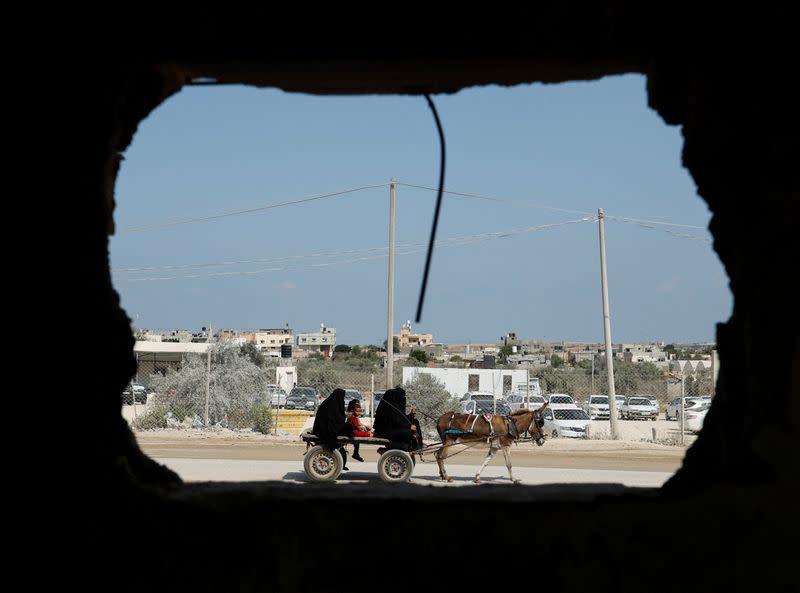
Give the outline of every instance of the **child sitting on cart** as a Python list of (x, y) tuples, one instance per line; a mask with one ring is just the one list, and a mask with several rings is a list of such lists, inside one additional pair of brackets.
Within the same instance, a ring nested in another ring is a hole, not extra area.
[[(360, 401), (354, 399), (349, 402), (347, 410), (348, 414), (347, 423), (352, 426), (352, 433), (354, 437), (369, 437), (373, 436), (366, 426), (361, 424), (359, 418), (361, 414), (361, 408)], [(359, 453), (359, 443), (355, 442), (353, 445), (353, 458), (363, 463), (363, 459)]]

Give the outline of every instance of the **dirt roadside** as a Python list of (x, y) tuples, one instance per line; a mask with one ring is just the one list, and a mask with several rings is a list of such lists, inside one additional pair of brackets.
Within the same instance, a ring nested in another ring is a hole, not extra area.
[[(674, 472), (681, 466), (686, 449), (682, 447), (651, 444), (643, 442), (558, 439), (549, 439), (541, 448), (529, 442), (512, 447), (512, 457), (514, 466), (529, 467), (587, 469), (604, 469), (630, 471)], [(180, 431), (159, 430), (155, 431), (140, 431), (135, 433), (139, 445), (146, 454), (154, 458), (228, 459), (241, 460), (302, 460), (306, 446), (297, 436), (283, 436), (263, 435), (256, 433), (225, 431), (220, 432), (196, 430)], [(450, 463), (467, 464), (481, 463), (486, 454), (486, 449), (464, 451), (454, 457)], [(377, 462), (376, 446), (364, 445), (361, 452), (366, 462)], [(426, 456), (425, 461), (433, 461), (433, 456)]]

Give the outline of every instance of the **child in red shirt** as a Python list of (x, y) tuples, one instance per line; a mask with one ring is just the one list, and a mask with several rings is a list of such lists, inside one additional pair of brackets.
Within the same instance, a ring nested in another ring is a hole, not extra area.
[[(351, 400), (348, 405), (348, 410), (349, 416), (347, 419), (347, 423), (351, 425), (353, 429), (353, 437), (369, 437), (374, 436), (366, 427), (360, 423), (359, 417), (361, 413), (361, 406), (359, 400)], [(353, 458), (363, 463), (363, 459), (359, 454), (359, 443), (354, 443), (353, 448)]]

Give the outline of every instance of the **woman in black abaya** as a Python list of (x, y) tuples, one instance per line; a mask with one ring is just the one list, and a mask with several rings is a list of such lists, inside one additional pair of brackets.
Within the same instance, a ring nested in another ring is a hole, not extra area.
[(385, 438), (392, 442), (387, 447), (408, 450), (412, 450), (412, 425), (405, 412), (406, 404), (406, 394), (402, 388), (394, 388), (386, 391), (375, 413), (375, 418), (373, 426), (376, 437)]
[(346, 466), (347, 456), (345, 448), (337, 441), (337, 437), (341, 435), (352, 437), (352, 426), (346, 423), (344, 399), (345, 393), (344, 389), (336, 389), (319, 405), (312, 430), (314, 435), (318, 437), (318, 442), (328, 449), (339, 450), (343, 460), (343, 470), (349, 470)]

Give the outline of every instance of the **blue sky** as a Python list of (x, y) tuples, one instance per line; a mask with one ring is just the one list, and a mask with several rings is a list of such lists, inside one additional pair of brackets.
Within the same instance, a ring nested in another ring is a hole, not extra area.
[[(399, 183), (436, 187), (439, 173), (439, 145), (434, 121), (424, 98), (391, 96), (322, 97), (237, 86), (188, 87), (165, 102), (142, 123), (125, 155), (116, 186), (116, 233), (110, 244), (114, 284), (135, 327), (199, 330), (201, 326), (250, 329), (289, 325), (297, 331), (314, 331), (321, 323), (337, 328), (338, 343), (381, 343), (386, 337), (388, 190), (386, 186), (285, 206), (181, 224), (175, 222), (232, 213), (372, 185), (387, 185), (392, 175)], [(601, 341), (603, 337), (597, 222), (569, 222), (593, 217), (599, 207), (611, 215), (661, 223), (648, 226), (607, 219), (606, 241), (613, 341), (714, 341), (714, 324), (729, 317), (732, 303), (726, 275), (708, 239), (709, 212), (680, 161), (681, 129), (667, 126), (647, 105), (644, 76), (630, 75), (582, 83), (475, 88), (434, 98), (445, 132), (447, 151), (445, 190), (496, 198), (492, 200), (445, 195), (437, 237), (446, 243), (434, 252), (422, 322), (412, 327), (444, 342), (488, 342), (512, 331), (526, 339)], [(397, 186), (396, 263), (395, 328), (415, 315), (436, 191)], [(487, 240), (483, 234), (551, 226)]]

